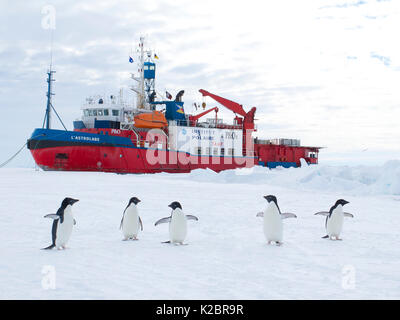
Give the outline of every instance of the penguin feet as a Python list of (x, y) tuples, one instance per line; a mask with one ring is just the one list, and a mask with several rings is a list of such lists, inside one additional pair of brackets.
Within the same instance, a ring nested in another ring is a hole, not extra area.
[(127, 237), (123, 239), (122, 240), (122, 241), (135, 240), (140, 240), (136, 237)]
[(277, 241), (267, 241), (267, 244), (270, 245), (273, 243), (277, 246), (282, 246), (283, 244), (283, 242)]
[(340, 239), (339, 236), (329, 236), (329, 240), (336, 241), (342, 241), (341, 237)]

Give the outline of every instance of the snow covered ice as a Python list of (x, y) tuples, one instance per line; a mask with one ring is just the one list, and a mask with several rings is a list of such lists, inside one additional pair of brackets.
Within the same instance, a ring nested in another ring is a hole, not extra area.
[[(189, 174), (121, 175), (107, 173), (51, 172), (8, 168), (0, 170), (0, 299), (400, 299), (400, 161), (393, 160), (382, 166), (370, 167), (331, 166), (323, 165), (296, 168), (271, 170), (259, 167), (253, 169), (224, 171), (218, 174), (208, 170), (196, 170)], [(67, 250), (39, 250), (51, 243), (51, 221), (42, 217), (57, 210), (66, 195), (80, 200), (73, 208), (76, 223)], [(255, 214), (266, 207), (265, 194), (275, 194), (282, 211), (295, 213), (299, 218), (284, 222), (283, 247), (267, 246), (264, 236), (262, 222)], [(153, 226), (159, 217), (171, 214), (168, 204), (175, 200), (180, 201), (185, 213), (199, 216), (198, 222), (188, 221), (187, 247), (162, 244), (168, 237), (168, 225)], [(341, 242), (321, 239), (325, 234), (324, 218), (312, 215), (317, 211), (326, 210), (340, 197), (350, 201), (345, 210), (354, 214), (354, 219), (345, 219)], [(131, 196), (136, 196), (142, 200), (138, 208), (145, 230), (139, 234), (139, 241), (123, 241), (119, 226), (123, 210)]]

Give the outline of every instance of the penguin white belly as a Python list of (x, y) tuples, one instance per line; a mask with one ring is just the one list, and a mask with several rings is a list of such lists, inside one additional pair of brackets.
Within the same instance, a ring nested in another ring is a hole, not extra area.
[(271, 241), (282, 242), (283, 234), (283, 226), (281, 217), (279, 213), (278, 212), (274, 212), (271, 210), (267, 209), (264, 213), (264, 234), (267, 241)]
[(342, 210), (335, 209), (330, 218), (328, 218), (326, 227), (327, 231), (328, 236), (340, 237), (339, 236), (342, 230), (344, 216)]
[(131, 208), (133, 207), (129, 206), (125, 212), (125, 213), (123, 221), (122, 229), (124, 237), (128, 238), (133, 237), (137, 237), (139, 228), (139, 218), (138, 213), (136, 207)]
[(64, 215), (63, 224), (59, 219), (58, 223), (55, 244), (57, 248), (65, 246), (69, 240), (71, 235), (74, 223), (74, 220), (71, 209), (69, 206), (64, 210)]
[(175, 214), (173, 214), (171, 221), (169, 225), (169, 231), (170, 239), (171, 243), (180, 243), (184, 241), (186, 237), (187, 233), (187, 222), (186, 218), (183, 213)]

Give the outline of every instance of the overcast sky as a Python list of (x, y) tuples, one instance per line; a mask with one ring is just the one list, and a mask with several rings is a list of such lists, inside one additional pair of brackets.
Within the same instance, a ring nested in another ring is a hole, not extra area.
[[(22, 145), (36, 127), (41, 127), (45, 110), (46, 72), (49, 64), (51, 31), (42, 27), (49, 4), (55, 11), (53, 63), (56, 74), (54, 105), (66, 124), (68, 129), (72, 129), (72, 121), (81, 116), (80, 107), (87, 96), (95, 94), (117, 94), (120, 87), (128, 88), (131, 83), (128, 74), (137, 68), (127, 60), (142, 35), (146, 36), (147, 43), (158, 54), (156, 86), (159, 92), (167, 90), (175, 95), (181, 89), (185, 90), (184, 98), (186, 112), (192, 112), (192, 102), (203, 102), (199, 89), (204, 89), (243, 104), (246, 111), (255, 106), (259, 138), (299, 138), (303, 145), (324, 146), (319, 159), (331, 163), (380, 164), (387, 160), (400, 158), (400, 1), (369, 0), (361, 1), (332, 0), (326, 1), (303, 0), (257, 1), (208, 1), (156, 1), (114, 1), (110, 0), (80, 1), (0, 1), (0, 104), (2, 113), (0, 131), (0, 162), (4, 161)], [(32, 165), (33, 161), (27, 150), (15, 160), (14, 165)], [(224, 112), (224, 119), (231, 121), (230, 112)], [(206, 101), (209, 106), (216, 106), (209, 97)]]

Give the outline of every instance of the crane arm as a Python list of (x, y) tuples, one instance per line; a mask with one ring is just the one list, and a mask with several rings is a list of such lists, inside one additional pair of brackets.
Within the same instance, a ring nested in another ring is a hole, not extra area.
[(212, 108), (201, 113), (193, 116), (190, 116), (190, 120), (192, 121), (196, 121), (203, 116), (209, 113), (210, 112), (216, 110), (214, 111), (218, 112), (218, 107), (213, 107), (215, 108)]
[(238, 114), (244, 117), (246, 116), (246, 113), (241, 105), (235, 102), (221, 97), (213, 94), (205, 90), (201, 89), (198, 91), (204, 96), (209, 96), (219, 103), (227, 108), (233, 112)]

